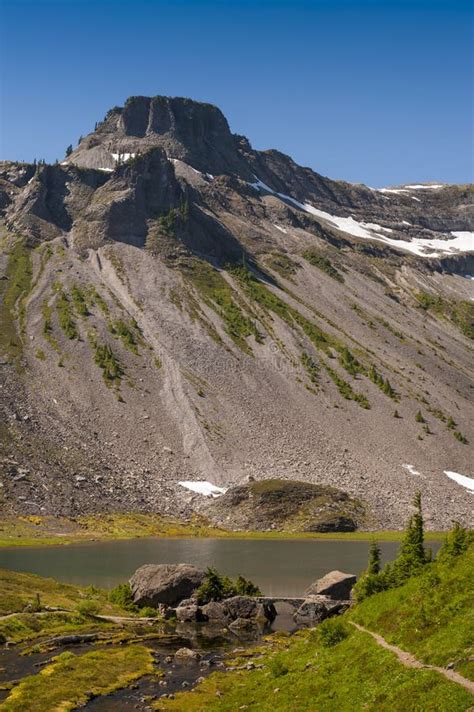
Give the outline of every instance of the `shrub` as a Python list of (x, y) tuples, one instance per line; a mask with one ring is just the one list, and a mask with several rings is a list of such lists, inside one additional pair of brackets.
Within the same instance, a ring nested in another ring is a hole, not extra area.
[(205, 574), (205, 580), (198, 590), (196, 594), (199, 603), (206, 603), (212, 601), (219, 601), (236, 595), (251, 596), (259, 596), (261, 593), (257, 586), (250, 581), (239, 575), (235, 583), (227, 576), (221, 574), (214, 568), (208, 567)]
[(334, 279), (342, 283), (344, 282), (344, 278), (342, 274), (336, 269), (328, 258), (311, 250), (309, 250), (303, 253), (303, 257), (312, 265), (325, 272), (329, 276)]
[(416, 413), (415, 418), (416, 422), (423, 423), (425, 423), (425, 420), (420, 410)]
[(464, 444), (467, 444), (468, 442), (467, 438), (459, 431), (454, 431), (453, 434), (456, 439), (460, 442)]
[(440, 559), (444, 559), (458, 556), (467, 550), (473, 538), (472, 534), (463, 527), (456, 521), (454, 521), (452, 529), (447, 535), (443, 544), (439, 551), (438, 556)]
[(67, 295), (64, 291), (60, 291), (57, 301), (56, 306), (59, 324), (67, 338), (71, 340), (80, 338), (73, 316), (71, 304)]
[(236, 595), (251, 596), (261, 596), (262, 594), (259, 588), (254, 583), (240, 575), (236, 579), (235, 585), (235, 589)]
[(285, 675), (289, 672), (289, 668), (282, 662), (280, 658), (277, 657), (270, 661), (268, 665), (269, 671), (273, 678), (277, 678)]
[(95, 352), (95, 363), (103, 370), (103, 376), (105, 381), (116, 381), (120, 382), (122, 376), (124, 372), (120, 364), (116, 358), (110, 346), (107, 344), (102, 345), (98, 344), (94, 344)]
[(86, 599), (86, 600), (79, 602), (77, 606), (77, 610), (80, 615), (86, 617), (93, 617), (97, 615), (100, 609), (100, 606), (98, 602), (90, 599)]
[(219, 573), (215, 568), (207, 567), (205, 574), (205, 580), (198, 589), (196, 595), (199, 603), (206, 603), (212, 601), (219, 601), (232, 596), (235, 595), (235, 588), (231, 579), (228, 577)]
[(89, 314), (86, 301), (82, 292), (78, 286), (74, 284), (71, 290), (71, 295), (74, 305), (76, 312), (81, 316), (88, 316)]
[(323, 647), (331, 647), (341, 642), (349, 636), (351, 632), (347, 623), (337, 618), (331, 618), (322, 622), (318, 628), (318, 635)]
[(110, 602), (115, 604), (128, 611), (135, 612), (139, 610), (133, 600), (130, 584), (126, 583), (121, 583), (109, 592), (109, 596), (108, 597)]
[(317, 383), (319, 379), (319, 367), (317, 363), (304, 351), (301, 357), (301, 362), (308, 374), (310, 381), (314, 383)]

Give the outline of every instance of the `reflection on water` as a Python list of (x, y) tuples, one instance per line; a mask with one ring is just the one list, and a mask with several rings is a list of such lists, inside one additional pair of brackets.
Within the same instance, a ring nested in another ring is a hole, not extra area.
[[(232, 577), (241, 574), (255, 582), (266, 596), (300, 596), (311, 582), (333, 569), (359, 574), (366, 568), (369, 542), (353, 541), (305, 540), (172, 539), (157, 538), (93, 543), (59, 547), (0, 549), (0, 567), (35, 573), (78, 585), (94, 585), (104, 588), (111, 588), (129, 578), (136, 568), (146, 563), (188, 563), (202, 567), (213, 566)], [(386, 542), (381, 544), (382, 555), (385, 562), (395, 557), (399, 543)], [(439, 547), (439, 543), (430, 543), (431, 547), (435, 553)]]

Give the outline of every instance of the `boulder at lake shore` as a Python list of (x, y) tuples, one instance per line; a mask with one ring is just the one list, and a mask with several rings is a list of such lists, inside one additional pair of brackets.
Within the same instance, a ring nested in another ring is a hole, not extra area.
[(349, 574), (334, 570), (312, 583), (305, 593), (306, 597), (317, 596), (325, 596), (334, 600), (350, 600), (352, 589), (356, 582), (357, 578), (354, 574)]
[(134, 602), (137, 606), (148, 606), (155, 607), (161, 604), (174, 606), (182, 601), (191, 597), (194, 592), (203, 582), (205, 578), (204, 571), (194, 566), (186, 564), (148, 564), (140, 567), (133, 575), (129, 581)]

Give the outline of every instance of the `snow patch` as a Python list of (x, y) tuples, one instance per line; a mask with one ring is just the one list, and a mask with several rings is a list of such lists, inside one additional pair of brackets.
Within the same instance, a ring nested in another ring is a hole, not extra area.
[(427, 190), (434, 189), (434, 190), (443, 188), (446, 187), (442, 184), (410, 184), (405, 186), (404, 187), (408, 190)]
[(421, 475), (421, 473), (420, 472), (416, 470), (414, 466), (410, 464), (403, 464), (402, 467), (406, 470), (412, 475)]
[(201, 494), (207, 497), (218, 497), (226, 492), (227, 488), (218, 487), (207, 481), (180, 481), (179, 484), (183, 487), (199, 494)]
[(115, 161), (115, 162), (122, 161), (126, 161), (136, 156), (136, 153), (128, 153), (124, 152), (126, 153), (111, 153), (112, 156)]
[(474, 491), (474, 479), (470, 477), (451, 471), (443, 471), (447, 476), (458, 484), (462, 486), (471, 491)]
[[(291, 203), (302, 210), (328, 222), (338, 229), (355, 237), (380, 241), (400, 250), (410, 252), (419, 256), (436, 258), (444, 254), (450, 254), (474, 250), (473, 232), (452, 232), (453, 239), (427, 239), (417, 238), (407, 241), (390, 238), (378, 231), (392, 232), (391, 229), (372, 223), (360, 223), (351, 217), (339, 217), (313, 207), (310, 203), (303, 203), (285, 194), (276, 192), (256, 176), (256, 181), (249, 184), (254, 189), (267, 192)], [(416, 200), (420, 202), (418, 198), (411, 196)]]
[(274, 227), (283, 233), (287, 234), (287, 230), (281, 226), (276, 224), (274, 224)]

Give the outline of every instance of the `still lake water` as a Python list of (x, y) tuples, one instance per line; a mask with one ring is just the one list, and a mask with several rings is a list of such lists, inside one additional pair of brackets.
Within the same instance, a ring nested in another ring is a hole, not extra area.
[[(328, 572), (335, 569), (359, 575), (366, 567), (369, 542), (361, 541), (314, 540), (248, 540), (226, 539), (179, 539), (151, 538), (81, 544), (59, 547), (0, 549), (0, 567), (52, 577), (63, 582), (86, 586), (91, 584), (108, 589), (127, 580), (138, 567), (147, 563), (188, 563), (201, 567), (214, 566), (220, 571), (231, 576), (242, 574), (257, 584), (266, 596), (301, 596), (308, 585)], [(380, 545), (384, 562), (393, 559), (400, 545), (396, 542), (385, 542)], [(428, 545), (436, 552), (440, 543), (432, 542)]]

